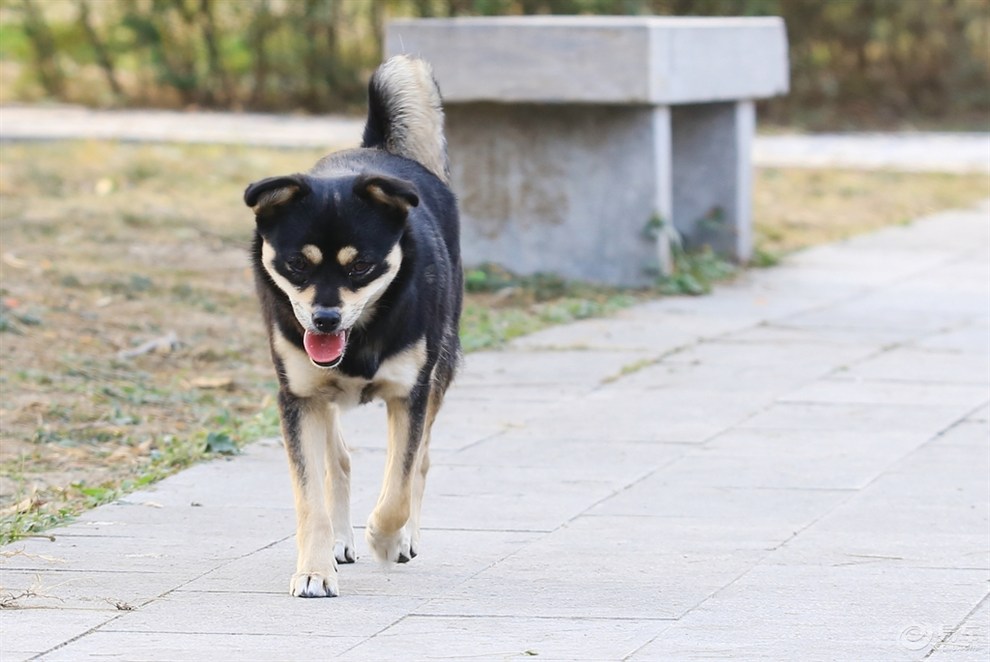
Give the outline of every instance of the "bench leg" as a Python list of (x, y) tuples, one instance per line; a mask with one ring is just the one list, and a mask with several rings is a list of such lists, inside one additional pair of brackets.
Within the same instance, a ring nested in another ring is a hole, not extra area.
[(755, 126), (755, 109), (752, 101), (731, 102), (674, 106), (671, 112), (673, 177), (673, 213), (674, 225), (688, 248), (699, 248), (706, 245), (722, 256), (740, 262), (747, 262), (752, 252), (751, 205), (752, 168), (751, 163), (751, 147)]

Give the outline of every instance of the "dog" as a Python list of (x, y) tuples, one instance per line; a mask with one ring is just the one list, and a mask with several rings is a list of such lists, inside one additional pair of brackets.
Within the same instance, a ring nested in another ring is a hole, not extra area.
[(306, 173), (271, 177), (249, 184), (243, 198), (256, 215), (252, 260), (256, 286), (279, 386), (278, 402), (295, 497), (297, 565), (290, 582), (290, 594), (302, 597), (338, 596), (337, 563), (353, 563), (357, 558), (350, 515), (350, 454), (341, 434), (340, 411), (377, 399), (386, 402), (388, 429), (386, 465), (380, 496), (366, 526), (365, 537), (372, 552), (380, 561), (406, 563), (419, 553), (421, 507), (429, 461), (430, 430), (462, 356), (458, 334), (463, 294), (457, 201), (451, 192), (441, 96), (429, 65), (421, 60), (399, 55), (384, 62), (370, 78), (368, 116), (360, 148), (329, 154)]

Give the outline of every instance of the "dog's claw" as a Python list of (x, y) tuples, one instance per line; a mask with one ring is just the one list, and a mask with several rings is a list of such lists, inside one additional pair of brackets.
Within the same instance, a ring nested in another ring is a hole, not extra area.
[(407, 563), (417, 556), (417, 552), (412, 549), (411, 537), (405, 527), (390, 535), (380, 535), (370, 523), (366, 533), (366, 539), (379, 562), (394, 563)]
[(290, 592), (292, 596), (309, 598), (322, 597), (338, 597), (337, 581), (335, 576), (328, 576), (318, 573), (296, 573), (292, 578), (290, 585)]
[(337, 562), (341, 564), (351, 564), (356, 562), (357, 558), (353, 545), (348, 545), (341, 541), (337, 541), (334, 546), (334, 555)]

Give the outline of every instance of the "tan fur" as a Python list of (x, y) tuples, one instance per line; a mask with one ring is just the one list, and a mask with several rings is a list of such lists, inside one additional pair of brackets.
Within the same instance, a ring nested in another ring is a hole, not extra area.
[(390, 196), (380, 187), (375, 185), (371, 185), (366, 188), (368, 194), (378, 203), (398, 209), (407, 214), (411, 206), (405, 198), (398, 196)]
[(387, 151), (419, 162), (444, 182), (449, 184), (449, 174), (444, 133), (444, 117), (441, 98), (430, 67), (425, 61), (404, 56), (395, 56), (383, 63), (376, 74), (380, 86), (386, 91), (385, 98), (390, 100), (389, 104), (393, 119), (393, 126), (386, 139), (385, 147)]
[[(375, 304), (398, 273), (402, 262), (402, 249), (397, 243), (386, 258), (388, 270), (373, 281), (363, 287), (353, 291), (348, 288), (341, 288), (339, 292), (341, 303), (341, 327), (347, 329), (369, 320), (373, 313)], [(310, 327), (315, 288), (311, 287), (300, 290), (278, 272), (274, 265), (277, 258), (275, 250), (267, 241), (262, 246), (262, 265), (273, 281), (288, 297), (298, 320), (304, 328)], [(341, 253), (352, 247), (345, 247), (338, 252), (338, 261)]]
[(272, 344), (274, 352), (281, 360), (290, 392), (301, 398), (309, 398), (320, 392), (325, 386), (327, 382), (327, 371), (314, 365), (305, 352), (297, 347), (284, 337), (276, 324), (272, 331)]
[(361, 394), (369, 384), (373, 386), (375, 395), (382, 399), (406, 397), (416, 382), (419, 372), (426, 359), (426, 345), (424, 339), (384, 361), (371, 381), (354, 377), (348, 377), (334, 371), (314, 365), (304, 351), (289, 342), (275, 325), (272, 330), (272, 343), (274, 352), (281, 360), (290, 392), (301, 398), (320, 397), (340, 407), (349, 408), (360, 405)]
[[(404, 536), (414, 536), (418, 543), (418, 507), (421, 503), (425, 473), (422, 469), (422, 459), (426, 452), (424, 446), (432, 420), (428, 414), (422, 439), (410, 440), (410, 424), (407, 403), (402, 395), (393, 394), (393, 398), (386, 396), (389, 430), (385, 474), (378, 502), (368, 522), (366, 537), (375, 554), (380, 558), (395, 561), (394, 555)], [(400, 384), (412, 378), (413, 382), (427, 359), (425, 338), (395, 357), (391, 366), (383, 365), (376, 376), (376, 381)], [(405, 466), (409, 443), (417, 443), (417, 457), (411, 472), (406, 473)], [(434, 398), (431, 392), (430, 401)]]
[(346, 267), (357, 257), (358, 253), (357, 249), (353, 246), (345, 246), (338, 251), (336, 258), (339, 264)]
[[(294, 596), (304, 592), (308, 583), (313, 581), (325, 582), (333, 594), (337, 594), (337, 573), (333, 550), (325, 542), (335, 539), (332, 524), (326, 505), (327, 501), (326, 485), (322, 479), (313, 480), (313, 473), (326, 465), (327, 438), (331, 435), (329, 409), (314, 404), (304, 410), (300, 423), (299, 438), (304, 465), (309, 473), (306, 480), (300, 481), (297, 471), (291, 471), (297, 518), (297, 571), (291, 580), (290, 591)], [(320, 478), (321, 471), (315, 477)]]
[(295, 185), (287, 185), (287, 186), (262, 193), (259, 197), (256, 203), (252, 208), (255, 214), (258, 214), (266, 208), (283, 204), (291, 199), (299, 191), (299, 187)]
[(427, 357), (425, 337), (413, 345), (383, 362), (376, 373), (373, 382), (376, 386), (376, 392), (382, 399), (405, 398), (415, 383)]
[(397, 243), (386, 258), (389, 270), (365, 286), (354, 291), (347, 288), (341, 288), (339, 294), (341, 301), (341, 327), (350, 328), (360, 322), (369, 320), (374, 309), (374, 305), (382, 295), (398, 273), (402, 260), (402, 250)]
[(336, 560), (340, 562), (346, 562), (345, 549), (354, 550), (354, 535), (350, 515), (350, 487), (351, 469), (350, 454), (341, 432), (340, 425), (339, 408), (335, 405), (328, 405), (328, 419), (330, 423), (326, 481), (327, 506), (330, 512), (334, 539), (334, 549)]
[(300, 290), (275, 269), (275, 263), (277, 256), (274, 248), (266, 241), (262, 245), (262, 264), (268, 274), (276, 284), (290, 299), (294, 305), (301, 304), (308, 306), (312, 306), (312, 301), (315, 294), (315, 288), (311, 287), (304, 290)]
[(323, 257), (322, 251), (316, 246), (311, 244), (307, 244), (302, 247), (301, 252), (306, 259), (310, 261), (314, 265), (318, 265), (322, 263)]

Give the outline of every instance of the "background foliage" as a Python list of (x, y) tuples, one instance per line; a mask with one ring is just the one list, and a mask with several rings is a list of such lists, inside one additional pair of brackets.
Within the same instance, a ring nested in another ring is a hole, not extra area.
[(786, 21), (791, 45), (792, 93), (786, 98), (766, 102), (763, 116), (775, 122), (830, 127), (932, 123), (986, 128), (990, 103), (990, 0), (0, 0), (0, 89), (4, 101), (50, 99), (102, 106), (202, 107), (276, 111), (326, 112), (357, 109), (363, 102), (363, 82), (379, 57), (383, 27), (388, 17), (535, 14), (781, 15)]

